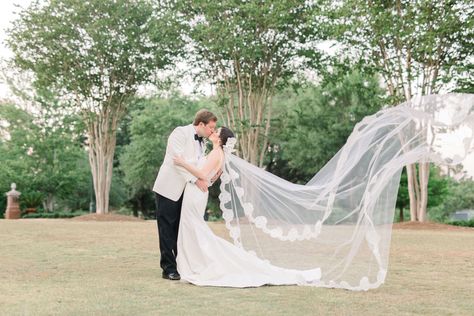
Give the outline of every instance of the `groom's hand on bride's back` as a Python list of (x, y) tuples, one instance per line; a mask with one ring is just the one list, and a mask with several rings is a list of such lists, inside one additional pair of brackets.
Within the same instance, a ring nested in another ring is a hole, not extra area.
[(201, 191), (206, 192), (208, 191), (208, 185), (207, 181), (201, 179), (197, 179), (195, 183)]

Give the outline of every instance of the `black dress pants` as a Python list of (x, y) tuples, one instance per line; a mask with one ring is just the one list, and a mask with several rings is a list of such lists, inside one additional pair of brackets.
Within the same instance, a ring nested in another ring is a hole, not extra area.
[(183, 193), (178, 201), (171, 200), (155, 192), (156, 212), (161, 257), (160, 261), (160, 265), (164, 273), (168, 274), (177, 272), (177, 266), (176, 262), (177, 252), (177, 241), (183, 195)]

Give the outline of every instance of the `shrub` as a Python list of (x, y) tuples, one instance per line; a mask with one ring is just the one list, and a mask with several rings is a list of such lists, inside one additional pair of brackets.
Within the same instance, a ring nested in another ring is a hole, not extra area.
[(42, 203), (43, 199), (43, 195), (41, 192), (35, 191), (31, 191), (29, 192), (23, 193), (20, 198), (20, 202), (24, 207), (29, 208), (35, 208), (39, 207)]
[(458, 226), (473, 227), (474, 227), (474, 219), (469, 219), (471, 220), (461, 221), (448, 221), (447, 224)]
[(57, 212), (41, 212), (26, 214), (22, 215), (22, 218), (70, 218), (87, 214), (90, 214), (87, 212), (79, 211), (73, 212), (59, 211)]

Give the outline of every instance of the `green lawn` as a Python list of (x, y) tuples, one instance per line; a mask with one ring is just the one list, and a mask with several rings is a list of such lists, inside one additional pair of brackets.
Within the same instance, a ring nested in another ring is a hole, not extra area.
[[(385, 284), (378, 289), (366, 292), (291, 286), (268, 286), (259, 288), (243, 289), (200, 287), (162, 279), (159, 264), (159, 254), (155, 221), (131, 222), (84, 222), (68, 220), (14, 220), (0, 220), (0, 315), (225, 315), (380, 315), (384, 314), (397, 315), (421, 314), (426, 315), (474, 315), (474, 229), (454, 231), (438, 230), (394, 230), (388, 276)], [(223, 224), (211, 224), (218, 234), (224, 234)]]

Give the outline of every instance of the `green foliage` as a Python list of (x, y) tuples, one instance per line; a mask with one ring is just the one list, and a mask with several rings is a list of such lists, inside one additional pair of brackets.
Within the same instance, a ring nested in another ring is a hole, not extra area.
[(474, 209), (474, 182), (470, 180), (466, 180), (458, 182), (451, 180), (447, 182), (447, 189), (448, 193), (444, 195), (441, 203), (429, 209), (428, 216), (429, 214), (430, 219), (443, 222), (449, 219), (449, 217), (453, 212), (465, 209)]
[(274, 123), (271, 138), (272, 149), (269, 154), (268, 170), (293, 182), (306, 183), (322, 167), (329, 161), (345, 143), (353, 128), (362, 118), (379, 110), (383, 104), (382, 91), (378, 84), (377, 78), (373, 76), (368, 76), (356, 70), (348, 73), (336, 68), (333, 73), (328, 75), (320, 86), (312, 86), (302, 91), (298, 94), (288, 91), (276, 97), (275, 104), (278, 114)]
[(382, 74), (394, 103), (404, 100), (408, 94), (425, 94), (437, 92), (444, 83), (455, 81), (459, 78), (472, 76), (472, 58), (474, 31), (474, 3), (469, 0), (441, 1), (370, 1), (346, 0), (341, 2), (325, 1), (328, 25), (332, 33), (331, 37), (349, 48), (353, 57), (359, 58)]
[[(76, 171), (80, 175), (74, 185), (73, 190), (69, 190), (67, 194), (62, 196), (57, 202), (57, 206), (59, 209), (72, 210), (80, 210), (89, 211), (91, 201), (94, 201), (94, 193), (92, 181), (92, 176), (90, 170), (89, 162), (85, 153), (84, 152), (83, 158), (78, 160), (75, 165)], [(112, 181), (112, 191), (114, 187), (114, 178)], [(111, 204), (113, 201), (111, 198)]]
[[(145, 0), (129, 1), (125, 0), (111, 1), (94, 0), (85, 2), (73, 0), (47, 1), (35, 0), (29, 7), (22, 11), (8, 32), (9, 36), (7, 42), (14, 54), (15, 64), (23, 69), (32, 71), (35, 75), (35, 86), (53, 90), (62, 95), (72, 93), (76, 102), (78, 98), (117, 107), (123, 96), (134, 94), (139, 85), (155, 81), (155, 70), (167, 67), (179, 51), (182, 45), (179, 26), (170, 11), (167, 3), (156, 3)], [(108, 100), (101, 97), (110, 96)]]
[(208, 216), (208, 221), (216, 221), (222, 219), (222, 211), (220, 207), (220, 201), (218, 197), (220, 193), (220, 183), (221, 185), (220, 179), (214, 183), (214, 185), (209, 188), (209, 198), (206, 211)]
[[(464, 93), (474, 93), (474, 63), (469, 64), (457, 66), (462, 69), (461, 70), (457, 72), (460, 72), (464, 74), (460, 76), (456, 79), (456, 87), (453, 92)], [(472, 44), (471, 42), (471, 50), (474, 51), (474, 40)]]
[(401, 212), (397, 213), (399, 214), (395, 213), (396, 220), (399, 221), (404, 221), (409, 218), (409, 214), (407, 217), (406, 214), (406, 210), (409, 210), (410, 200), (409, 198), (407, 177), (406, 168), (403, 168), (402, 174), (401, 174), (399, 187), (396, 204), (396, 208)]
[(41, 193), (47, 207), (51, 212), (55, 199), (66, 199), (72, 194), (76, 194), (81, 185), (87, 182), (89, 170), (87, 166), (87, 156), (82, 146), (80, 135), (76, 129), (74, 124), (70, 123), (71, 118), (58, 113), (51, 107), (41, 108), (39, 112), (33, 115), (14, 106), (4, 104), (0, 109), (0, 120), (7, 122), (1, 131), (9, 137), (0, 141), (0, 188), (9, 191), (10, 183), (15, 182), (20, 192), (25, 192), (28, 200), (28, 192), (36, 191)]
[(122, 176), (120, 176), (116, 169), (112, 178), (111, 188), (109, 196), (109, 200), (110, 206), (115, 208), (119, 208), (124, 205), (124, 204), (127, 200), (128, 196), (127, 195), (127, 189)]
[(472, 220), (464, 221), (451, 221), (445, 222), (448, 224), (457, 226), (474, 227), (474, 219), (470, 219)]
[[(244, 1), (226, 0), (222, 1), (204, 0), (178, 0), (178, 6), (185, 20), (192, 22), (186, 32), (196, 48), (188, 54), (188, 60), (201, 69), (204, 77), (220, 83), (223, 79), (222, 75), (227, 75), (233, 83), (240, 79), (235, 76), (238, 72), (242, 77), (242, 81), (238, 84), (247, 85), (245, 81), (251, 79), (253, 89), (261, 89), (265, 87), (271, 87), (279, 80), (279, 84), (286, 83), (294, 76), (297, 70), (309, 67), (318, 67), (320, 54), (311, 44), (320, 37), (319, 32), (319, 25), (315, 19), (318, 7), (314, 3), (297, 1)], [(259, 81), (265, 77), (265, 81)]]
[(134, 210), (131, 209), (125, 206), (123, 206), (119, 209), (114, 211), (114, 214), (129, 216), (134, 216)]
[(56, 218), (72, 218), (78, 216), (89, 214), (88, 212), (77, 211), (73, 212), (61, 211), (57, 211), (55, 212), (38, 212), (26, 214), (22, 215), (22, 218), (47, 218), (51, 219)]
[(21, 205), (22, 203), (25, 208), (35, 208), (39, 207), (42, 203), (43, 199), (44, 198), (42, 193), (37, 191), (31, 191), (27, 192), (23, 192), (21, 195), (20, 199), (20, 203)]
[(4, 194), (9, 191), (10, 191), (10, 183), (7, 183), (7, 181), (0, 181), (0, 218), (2, 218), (7, 206), (7, 196)]

